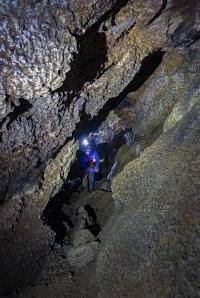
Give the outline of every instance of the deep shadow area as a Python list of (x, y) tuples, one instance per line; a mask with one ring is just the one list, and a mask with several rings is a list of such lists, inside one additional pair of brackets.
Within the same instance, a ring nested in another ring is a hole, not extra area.
[[(121, 8), (125, 6), (129, 0), (118, 0), (112, 8), (99, 18), (99, 20), (88, 29), (86, 31), (83, 35), (79, 35), (77, 32), (73, 34), (75, 36), (77, 43), (78, 53), (74, 53), (73, 56), (72, 62), (70, 66), (70, 71), (66, 73), (66, 77), (61, 87), (53, 91), (52, 94), (57, 93), (61, 93), (68, 92), (67, 104), (66, 102), (62, 103), (68, 106), (75, 95), (79, 93), (86, 82), (92, 83), (99, 75), (103, 69), (104, 65), (107, 60), (107, 47), (106, 34), (103, 32), (99, 32), (100, 25), (110, 17), (114, 20), (115, 15), (119, 12)], [(83, 26), (86, 27), (87, 23)], [(90, 20), (88, 17), (88, 23)]]
[[(73, 191), (73, 187), (69, 184), (65, 183), (67, 184), (64, 184), (60, 192), (59, 192), (53, 197), (50, 200), (46, 206), (44, 210), (42, 215), (42, 219), (44, 223), (51, 227), (51, 228), (56, 234), (55, 241), (61, 243), (67, 231), (65, 225), (62, 223), (66, 222), (70, 227), (73, 227), (73, 224), (70, 219), (71, 215), (69, 211), (69, 216), (64, 215), (64, 214), (61, 209), (62, 209), (63, 204), (67, 203)], [(70, 206), (69, 209), (70, 211)]]
[(98, 32), (99, 28), (98, 23), (97, 25), (90, 27), (83, 36), (77, 36), (78, 53), (74, 53), (72, 62), (70, 66), (70, 71), (66, 75), (66, 77), (61, 87), (54, 92), (62, 93), (68, 91), (66, 92), (71, 92), (69, 97), (73, 98), (82, 88), (86, 82), (92, 82), (103, 68), (104, 64), (107, 60), (107, 47), (106, 36), (104, 32)]
[(163, 2), (161, 8), (159, 10), (152, 19), (148, 22), (147, 26), (149, 26), (151, 24), (160, 16), (167, 6), (168, 0), (163, 0)]
[(12, 122), (16, 120), (18, 117), (20, 115), (26, 112), (30, 109), (32, 108), (32, 104), (27, 100), (23, 98), (19, 98), (19, 101), (20, 105), (14, 105), (14, 110), (7, 115), (8, 119), (9, 117), (9, 122), (7, 123), (6, 128), (9, 129)]
[(93, 208), (88, 204), (84, 206), (85, 209), (88, 213), (90, 218), (92, 218), (94, 223), (91, 225), (87, 225), (86, 228), (96, 237), (99, 233), (101, 231), (101, 227), (100, 226), (97, 222), (97, 217), (95, 212)]

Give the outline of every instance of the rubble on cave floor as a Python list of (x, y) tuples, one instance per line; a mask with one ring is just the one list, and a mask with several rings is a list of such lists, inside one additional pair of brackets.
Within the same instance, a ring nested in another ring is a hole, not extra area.
[(19, 297), (29, 297), (29, 295), (37, 295), (37, 297), (47, 297), (47, 293), (51, 293), (52, 288), (56, 296), (58, 292), (61, 297), (65, 297), (67, 291), (67, 297), (76, 297), (76, 285), (83, 282), (85, 274), (81, 275), (83, 271), (90, 274), (93, 269), (93, 262), (97, 256), (101, 246), (101, 232), (112, 213), (113, 207), (113, 202), (110, 182), (104, 179), (96, 182), (95, 190), (90, 193), (83, 193), (80, 189), (75, 189), (70, 195), (65, 197), (63, 192), (62, 195), (62, 204), (59, 202), (60, 217), (63, 227), (65, 227), (65, 232), (59, 233), (59, 237), (55, 237), (55, 241), (51, 252), (47, 258), (40, 274), (34, 286), (29, 288), (19, 295)]
[[(62, 213), (68, 218), (68, 223), (66, 220), (63, 224), (64, 224), (66, 228), (66, 234), (63, 240), (62, 247), (65, 256), (71, 266), (82, 267), (87, 265), (94, 260), (100, 248), (101, 242), (100, 237), (100, 233), (109, 217), (111, 215), (113, 206), (112, 205), (112, 195), (111, 191), (105, 190), (105, 185), (109, 185), (109, 182), (99, 181), (97, 184), (96, 190), (90, 193), (73, 192), (67, 204), (63, 204), (62, 209)], [(71, 222), (71, 227), (69, 223), (69, 219), (70, 220)], [(69, 211), (70, 207), (71, 217)]]

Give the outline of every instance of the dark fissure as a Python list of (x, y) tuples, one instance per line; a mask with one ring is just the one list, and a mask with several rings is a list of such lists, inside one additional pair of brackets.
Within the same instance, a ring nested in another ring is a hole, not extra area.
[(154, 22), (163, 12), (167, 6), (168, 2), (168, 0), (163, 0), (163, 1), (162, 5), (160, 9), (150, 21), (148, 22), (147, 26), (148, 26)]
[(86, 82), (92, 82), (101, 71), (104, 65), (107, 60), (107, 49), (106, 36), (104, 32), (98, 33), (99, 26), (95, 25), (88, 30), (83, 36), (77, 36), (78, 50), (78, 55), (76, 52), (73, 56), (73, 61), (70, 66), (70, 71), (66, 75), (66, 77), (61, 87), (54, 92), (62, 93), (65, 92), (71, 92), (71, 97), (78, 93)]
[(12, 112), (8, 113), (7, 117), (3, 119), (0, 123), (0, 128), (1, 128), (6, 120), (7, 119), (9, 118), (9, 120), (7, 124), (6, 123), (6, 128), (9, 129), (12, 122), (16, 120), (19, 116), (28, 111), (32, 108), (32, 104), (27, 100), (23, 98), (20, 98), (18, 99), (19, 103), (18, 105), (12, 104), (13, 110)]

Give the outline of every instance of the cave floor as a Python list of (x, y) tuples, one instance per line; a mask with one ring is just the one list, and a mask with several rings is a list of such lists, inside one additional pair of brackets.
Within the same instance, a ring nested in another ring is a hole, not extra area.
[(113, 209), (113, 203), (112, 194), (109, 181), (105, 180), (96, 182), (95, 189), (92, 193), (83, 193), (80, 188), (74, 191), (66, 201), (62, 199), (62, 203), (61, 209), (63, 224), (66, 228), (66, 233), (62, 234), (64, 238), (59, 242), (55, 241), (50, 254), (45, 261), (37, 280), (33, 285), (16, 295), (16, 297), (22, 298), (33, 297), (41, 298), (46, 297), (65, 297), (69, 298), (73, 297), (95, 297), (95, 293), (96, 285), (92, 284), (92, 277), (95, 272), (95, 262), (102, 244), (101, 236), (105, 225), (112, 213)]

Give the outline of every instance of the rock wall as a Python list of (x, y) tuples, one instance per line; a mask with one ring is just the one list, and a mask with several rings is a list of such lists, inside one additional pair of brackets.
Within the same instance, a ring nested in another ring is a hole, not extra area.
[(111, 218), (103, 233), (102, 238), (104, 245), (99, 255), (97, 263), (98, 289), (98, 298), (103, 297), (152, 297), (198, 297), (199, 271), (198, 263), (199, 253), (199, 203), (200, 189), (199, 185), (200, 163), (199, 153), (200, 113), (200, 106), (198, 103), (177, 125), (162, 136), (142, 153), (139, 158), (127, 164), (122, 172), (115, 177), (112, 186), (114, 199), (117, 205), (116, 212)]
[(50, 198), (61, 189), (63, 182), (67, 177), (71, 164), (75, 158), (78, 147), (78, 143), (71, 140), (64, 146), (55, 159), (52, 159), (47, 166), (44, 173), (42, 184), (40, 187), (36, 187), (20, 193), (19, 195), (13, 196), (11, 200), (6, 201), (0, 205), (0, 226), (1, 224), (0, 240), (1, 244), (0, 249), (1, 258), (0, 281), (1, 279), (0, 288), (1, 292), (10, 292), (25, 287), (33, 282), (39, 274), (54, 241), (55, 236), (53, 232), (49, 227), (45, 225), (41, 218), (44, 209)]

